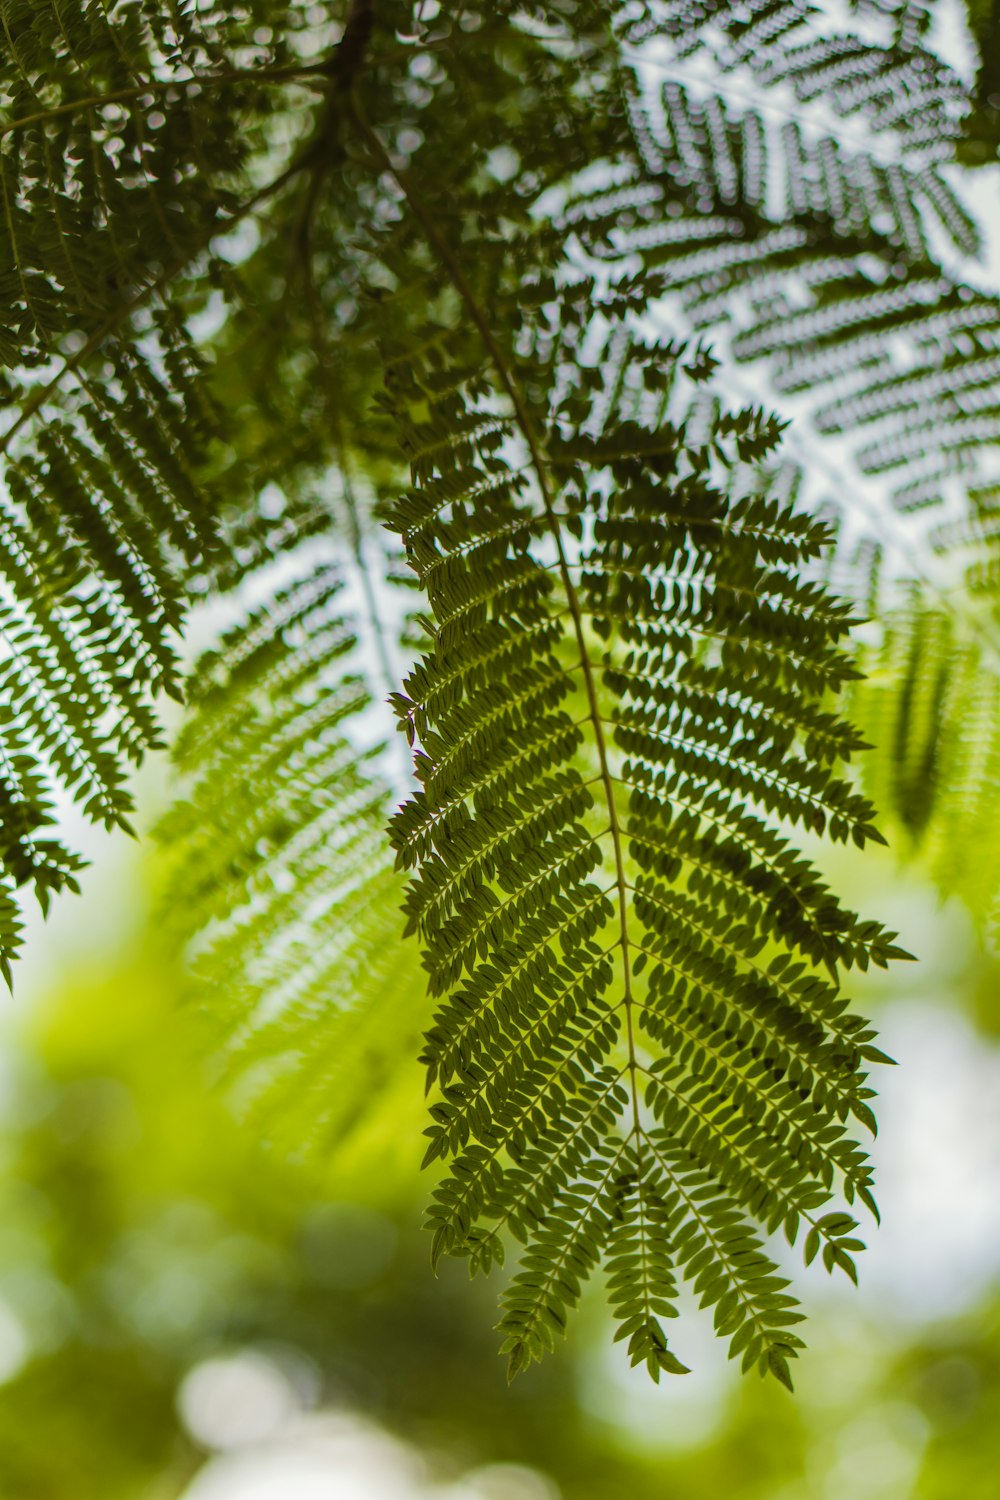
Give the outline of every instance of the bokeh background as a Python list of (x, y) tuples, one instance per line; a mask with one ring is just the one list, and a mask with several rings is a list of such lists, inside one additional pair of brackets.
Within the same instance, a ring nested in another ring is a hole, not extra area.
[[(674, 1346), (693, 1372), (655, 1387), (613, 1346), (597, 1287), (558, 1354), (508, 1387), (492, 1329), (497, 1282), (470, 1282), (461, 1263), (432, 1274), (421, 1212), (430, 1184), (419, 1172), (424, 1086), (415, 1062), (386, 1078), (373, 1071), (372, 1098), (340, 1140), (321, 1144), (243, 1116), (217, 1065), (210, 1026), (189, 993), (163, 902), (166, 883), (155, 841), (104, 840), (83, 824), (73, 834), (92, 859), (80, 898), (59, 901), (47, 923), (35, 919), (13, 996), (0, 995), (0, 1500), (621, 1500), (997, 1500), (1000, 1479), (1000, 959), (957, 902), (943, 901), (913, 855), (814, 851), (853, 906), (893, 926), (920, 963), (854, 981), (856, 1005), (874, 1016), (897, 1068), (878, 1069), (880, 1135), (874, 1145), (883, 1227), (870, 1230), (858, 1288), (786, 1253), (810, 1319), (793, 1397), (774, 1382), (740, 1378), (696, 1307), (688, 1306)], [(981, 275), (1000, 282), (1000, 169), (989, 167), (975, 179), (992, 249)], [(172, 793), (167, 767), (152, 764), (137, 791), (147, 834)], [(414, 1025), (426, 1005), (414, 977)], [(999, 831), (981, 828), (984, 851)]]
[[(957, 904), (942, 903), (913, 859), (826, 852), (827, 868), (855, 903), (894, 925), (921, 963), (857, 981), (855, 999), (875, 1016), (897, 1068), (880, 1068), (878, 1162), (883, 1228), (868, 1234), (859, 1289), (814, 1267), (794, 1272), (811, 1319), (792, 1397), (774, 1383), (740, 1378), (696, 1308), (688, 1308), (675, 1345), (694, 1373), (655, 1387), (613, 1347), (596, 1293), (556, 1356), (507, 1387), (491, 1329), (497, 1284), (469, 1281), (460, 1263), (432, 1275), (421, 1211), (428, 1184), (418, 1171), (424, 1099), (416, 1063), (385, 1079), (341, 1140), (321, 1146), (243, 1118), (214, 1061), (209, 1031), (177, 965), (156, 841), (98, 840), (80, 899), (65, 901), (29, 935), (29, 956), (1, 1010), (0, 1155), (0, 1495), (20, 1500), (559, 1500), (724, 1496), (734, 1500), (996, 1500), (1000, 1448), (1000, 963)], [(139, 788), (148, 826), (171, 791), (162, 765)], [(425, 1004), (414, 980), (414, 1015)]]

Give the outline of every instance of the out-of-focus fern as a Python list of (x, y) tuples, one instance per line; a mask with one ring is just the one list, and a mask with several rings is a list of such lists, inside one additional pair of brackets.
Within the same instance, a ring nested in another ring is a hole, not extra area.
[[(357, 669), (358, 639), (342, 609), (343, 583), (336, 565), (320, 562), (249, 610), (199, 662), (189, 684), (190, 718), (175, 751), (186, 789), (161, 828), (175, 859), (174, 918), (183, 936), (196, 938), (192, 974), (217, 1042), (247, 1107), (298, 1150), (344, 1134), (357, 1117), (362, 1099), (399, 1061), (403, 1033), (416, 1045), (420, 1017), (418, 972), (400, 942), (399, 891), (384, 830), (389, 791), (378, 765), (380, 746), (360, 747), (350, 725), (369, 707), (369, 692)], [(267, 1110), (272, 1091), (279, 1095), (279, 1110)], [(377, 1007), (357, 1003), (374, 993)], [(295, 1102), (288, 1108), (293, 1077)]]
[(679, 57), (694, 58), (707, 53), (715, 70), (731, 74), (745, 68), (763, 88), (788, 83), (797, 101), (805, 105), (820, 99), (839, 116), (863, 115), (875, 130), (892, 130), (910, 150), (917, 149), (939, 159), (948, 159), (970, 104), (968, 88), (950, 65), (928, 44), (934, 16), (931, 7), (916, 0), (861, 0), (845, 26), (843, 13), (799, 0), (753, 0), (735, 5), (729, 0), (703, 0), (693, 7), (680, 0), (653, 0), (639, 7), (639, 15), (628, 19), (624, 33), (631, 45), (661, 37)]
[(861, 655), (867, 679), (856, 686), (852, 703), (867, 739), (880, 747), (879, 755), (866, 758), (866, 788), (890, 821), (895, 843), (918, 852), (945, 894), (959, 896), (978, 920), (987, 922), (996, 915), (1000, 898), (1000, 853), (993, 832), (1000, 824), (1000, 681), (995, 660), (976, 638), (956, 638), (956, 626), (948, 614), (915, 596), (884, 619), (881, 642)]
[(894, 150), (844, 144), (820, 121), (789, 119), (662, 76), (655, 55), (636, 66), (641, 81), (631, 100), (642, 157), (613, 188), (578, 195), (565, 212), (596, 253), (623, 259), (641, 255), (658, 295), (676, 297), (692, 327), (729, 326), (729, 346), (736, 361), (764, 362), (776, 393), (806, 405), (821, 434), (850, 442), (861, 476), (887, 478), (894, 506), (904, 516), (959, 495), (966, 475), (992, 471), (1000, 423), (997, 395), (1000, 299), (974, 291), (950, 273), (939, 248), (942, 239), (962, 256), (977, 253), (980, 237), (967, 209), (935, 162)]

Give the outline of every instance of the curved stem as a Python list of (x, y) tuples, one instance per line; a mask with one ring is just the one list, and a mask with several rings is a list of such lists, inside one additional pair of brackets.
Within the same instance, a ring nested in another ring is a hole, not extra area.
[[(370, 569), (364, 554), (364, 541), (359, 507), (352, 480), (350, 463), (344, 435), (341, 408), (326, 331), (323, 325), (313, 270), (311, 245), (309, 241), (311, 214), (304, 220), (303, 267), (307, 312), (320, 381), (323, 404), (332, 431), (334, 451), (341, 478), (343, 499), (347, 517), (350, 546), (364, 602), (364, 610), (387, 700), (397, 689), (399, 675), (394, 668)], [(404, 786), (412, 783), (413, 766), (406, 748), (398, 738), (404, 765)], [(313, 181), (320, 180), (317, 173)]]

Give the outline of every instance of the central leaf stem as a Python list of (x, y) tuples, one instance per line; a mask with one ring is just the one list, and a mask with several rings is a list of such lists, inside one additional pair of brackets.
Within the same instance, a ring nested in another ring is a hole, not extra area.
[(484, 343), (527, 446), (538, 484), (547, 526), (556, 548), (558, 567), (578, 648), (589, 718), (592, 724), (600, 778), (604, 792), (613, 851), (623, 969), (623, 1003), (633, 1116), (632, 1133), (641, 1141), (630, 946), (628, 926), (628, 892), (621, 830), (593, 666), (588, 653), (582, 612), (567, 560), (545, 457), (529, 410), (477, 298), (461, 266), (411, 182), (408, 173), (395, 166), (380, 139), (364, 119), (355, 100), (354, 113), (360, 131), (385, 170), (393, 177), (452, 281)]

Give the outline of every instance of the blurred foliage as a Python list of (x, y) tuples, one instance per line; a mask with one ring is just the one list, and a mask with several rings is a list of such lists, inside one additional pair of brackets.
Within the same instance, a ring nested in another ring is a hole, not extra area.
[(962, 136), (957, 147), (957, 158), (963, 165), (974, 167), (994, 162), (1000, 152), (1000, 5), (997, 0), (965, 0), (968, 22), (977, 54), (977, 70), (972, 109), (965, 119)]
[(970, 1319), (927, 1336), (906, 1352), (891, 1375), (902, 1395), (919, 1409), (928, 1423), (929, 1433), (920, 1484), (920, 1500), (950, 1500), (958, 1494), (968, 1500), (991, 1500), (996, 1493), (996, 1478), (1000, 1463), (1000, 1431), (996, 1419), (997, 1394), (1000, 1389), (1000, 1302), (994, 1297)]
[[(330, 1158), (292, 1162), (277, 1143), (235, 1119), (204, 1064), (202, 1019), (175, 1002), (181, 978), (157, 923), (149, 922), (125, 951), (84, 967), (71, 961), (49, 997), (8, 1023), (1, 1151), (5, 1166), (0, 1235), (0, 1367), (10, 1370), (0, 1398), (0, 1495), (27, 1500), (162, 1500), (179, 1495), (206, 1457), (178, 1417), (177, 1393), (186, 1373), (202, 1359), (246, 1347), (306, 1361), (316, 1372), (319, 1402), (362, 1412), (418, 1446), (442, 1481), (482, 1463), (524, 1463), (552, 1475), (566, 1500), (677, 1500), (719, 1495), (738, 1500), (813, 1500), (836, 1492), (881, 1500), (987, 1500), (995, 1494), (998, 1438), (993, 1414), (1000, 1389), (1000, 1318), (995, 1304), (952, 1326), (919, 1330), (911, 1347), (890, 1323), (872, 1327), (872, 1308), (828, 1299), (794, 1400), (776, 1387), (723, 1379), (720, 1364), (693, 1402), (684, 1381), (646, 1392), (609, 1359), (610, 1331), (596, 1300), (588, 1305), (572, 1357), (538, 1366), (510, 1390), (491, 1351), (487, 1293), (452, 1262), (428, 1278), (415, 1163), (423, 1089), (416, 1065), (403, 1062), (381, 1108), (358, 1123)], [(986, 961), (969, 957), (961, 997), (975, 1008)], [(22, 1325), (25, 1361), (17, 1369), (11, 1331)]]
[[(613, 1493), (618, 1458), (594, 1440), (574, 1405), (570, 1367), (554, 1364), (508, 1396), (482, 1308), (483, 1295), (454, 1264), (436, 1281), (429, 1278), (414, 1189), (422, 1090), (415, 1063), (398, 1093), (340, 1149), (329, 1172), (293, 1165), (231, 1119), (198, 1063), (200, 1028), (194, 1012), (177, 1013), (178, 972), (150, 935), (137, 952), (88, 976), (79, 976), (27, 1018), (7, 1104), (3, 1147), (8, 1177), (0, 1242), (0, 1293), (25, 1326), (31, 1357), (0, 1400), (0, 1493), (28, 1500), (107, 1500), (139, 1494), (155, 1475), (165, 1475), (165, 1493), (176, 1493), (200, 1460), (175, 1413), (175, 1394), (185, 1371), (202, 1356), (245, 1344), (293, 1346), (315, 1362), (327, 1397), (368, 1411), (438, 1451), (564, 1464), (566, 1481), (595, 1496)], [(363, 1216), (340, 1235), (332, 1202), (366, 1203), (372, 1226), (394, 1225), (392, 1258), (370, 1256)], [(497, 1428), (497, 1402), (504, 1402), (512, 1420)]]

